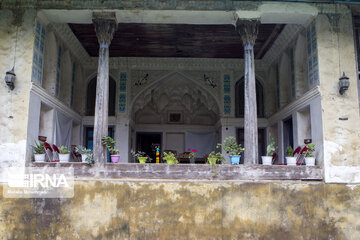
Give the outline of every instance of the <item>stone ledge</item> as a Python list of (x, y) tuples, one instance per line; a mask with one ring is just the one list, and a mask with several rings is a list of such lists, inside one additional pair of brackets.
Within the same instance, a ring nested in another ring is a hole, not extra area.
[(126, 178), (149, 179), (202, 179), (225, 180), (316, 180), (320, 181), (323, 180), (323, 172), (321, 166), (287, 166), (275, 165), (271, 166), (257, 165), (226, 165), (228, 164), (218, 165), (216, 168), (206, 164), (178, 164), (174, 165), (162, 164), (146, 164), (124, 163), (116, 164), (108, 163), (103, 168), (99, 169), (92, 167), (85, 163), (36, 163), (32, 162), (31, 167), (74, 167), (75, 176), (79, 178), (85, 177), (106, 178)]

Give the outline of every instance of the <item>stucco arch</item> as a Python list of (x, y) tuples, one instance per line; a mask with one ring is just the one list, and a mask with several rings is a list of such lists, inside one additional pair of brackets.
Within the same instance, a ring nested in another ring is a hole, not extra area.
[[(86, 89), (85, 114), (88, 116), (94, 116), (95, 112), (96, 94), (96, 92), (97, 76), (95, 74), (88, 82), (87, 80)], [(116, 114), (116, 86), (117, 84), (115, 79), (110, 76), (109, 77), (109, 99), (108, 112), (109, 116), (115, 116)]]
[(209, 91), (203, 86), (196, 81), (182, 73), (177, 71), (168, 74), (156, 80), (150, 84), (145, 88), (138, 92), (135, 96), (131, 101), (129, 107), (129, 109), (133, 110), (133, 106), (135, 102), (138, 98), (140, 96), (150, 89), (157, 85), (161, 82), (165, 81), (170, 78), (178, 76), (180, 78), (187, 79), (185, 80), (189, 81), (194, 84), (202, 90), (208, 94), (213, 97), (217, 104), (217, 108), (218, 107), (220, 111), (220, 108), (221, 104), (219, 100), (213, 93)]
[[(86, 115), (87, 115), (87, 108), (88, 88), (90, 81), (97, 77), (97, 71), (93, 71), (85, 77), (84, 78), (83, 82), (84, 84), (82, 89), (83, 91), (81, 106), (83, 110), (83, 114)], [(116, 77), (111, 73), (109, 71), (109, 79), (113, 79), (115, 82), (117, 87), (118, 83), (118, 77)], [(118, 92), (116, 88), (115, 90), (115, 114), (116, 116), (117, 102), (116, 100)], [(82, 71), (85, 72), (85, 71), (86, 70)]]
[[(137, 93), (129, 105), (130, 115), (134, 120), (137, 111), (141, 109), (150, 109), (144, 107), (150, 104), (154, 107), (153, 111), (158, 111), (159, 115), (163, 115), (165, 110), (172, 106), (173, 106), (176, 111), (180, 104), (184, 108), (183, 111), (195, 118), (197, 117), (193, 115), (206, 115), (219, 118), (220, 106), (219, 101), (210, 91), (193, 79), (179, 72), (173, 72), (156, 80)], [(194, 111), (194, 102), (196, 98), (196, 105), (200, 107)], [(185, 122), (189, 123), (190, 122), (189, 118)], [(153, 96), (159, 97), (153, 100)], [(178, 98), (176, 102), (175, 98)], [(185, 113), (184, 116), (188, 116)]]
[[(265, 98), (265, 90), (264, 81), (259, 77), (257, 76), (255, 77), (256, 81), (256, 86), (257, 112), (257, 116), (260, 117), (264, 117), (265, 115), (265, 106), (264, 102)], [(238, 117), (243, 117), (243, 112), (241, 115), (241, 109), (240, 109), (243, 104), (241, 104), (240, 94), (239, 93), (239, 89), (244, 83), (244, 76), (243, 76), (238, 80), (236, 81), (234, 95), (235, 93), (235, 116)], [(257, 93), (261, 93), (261, 97), (259, 94)], [(243, 90), (243, 86), (242, 86), (242, 90)]]

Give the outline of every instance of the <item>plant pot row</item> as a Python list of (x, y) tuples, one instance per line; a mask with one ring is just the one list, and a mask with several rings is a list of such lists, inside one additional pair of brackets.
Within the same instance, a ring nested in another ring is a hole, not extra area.
[[(59, 154), (59, 161), (62, 162), (70, 162), (70, 153), (66, 154)], [(46, 161), (45, 154), (34, 154), (35, 162), (44, 162)], [(82, 162), (86, 162), (86, 160), (88, 156), (84, 154), (81, 155), (82, 161)], [(119, 156), (118, 156), (119, 158), (121, 157)]]
[[(270, 156), (262, 156), (262, 164), (265, 165), (272, 165), (272, 157)], [(291, 166), (295, 166), (297, 165), (296, 160), (298, 158), (294, 157), (286, 157), (287, 165)], [(315, 158), (313, 157), (306, 157), (305, 160), (305, 165), (310, 166), (315, 166)]]

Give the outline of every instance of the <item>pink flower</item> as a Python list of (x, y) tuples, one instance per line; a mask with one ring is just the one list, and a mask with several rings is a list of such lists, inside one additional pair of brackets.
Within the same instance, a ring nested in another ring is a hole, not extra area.
[(196, 152), (194, 153), (199, 152), (195, 149), (192, 149), (192, 152)]
[(187, 151), (190, 152), (191, 150), (191, 148), (188, 148)]

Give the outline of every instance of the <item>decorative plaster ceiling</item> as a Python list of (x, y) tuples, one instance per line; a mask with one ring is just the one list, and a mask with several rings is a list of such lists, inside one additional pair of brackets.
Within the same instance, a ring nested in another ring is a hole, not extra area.
[(182, 113), (183, 123), (187, 124), (202, 125), (215, 125), (219, 118), (219, 107), (214, 97), (196, 83), (180, 74), (176, 73), (171, 75), (148, 88), (137, 98), (133, 105), (132, 110), (134, 117), (136, 123), (151, 124), (166, 124), (168, 121), (168, 112), (178, 112)]
[[(132, 23), (120, 23), (110, 46), (110, 57), (178, 57), (201, 58), (243, 58), (243, 48), (240, 37), (233, 25), (205, 25), (183, 24), (154, 24)], [(256, 59), (261, 59), (270, 48), (285, 26), (284, 24), (261, 24), (259, 30), (259, 32), (254, 49)], [(73, 32), (90, 56), (94, 57), (98, 56), (99, 46), (93, 24), (68, 24)]]

